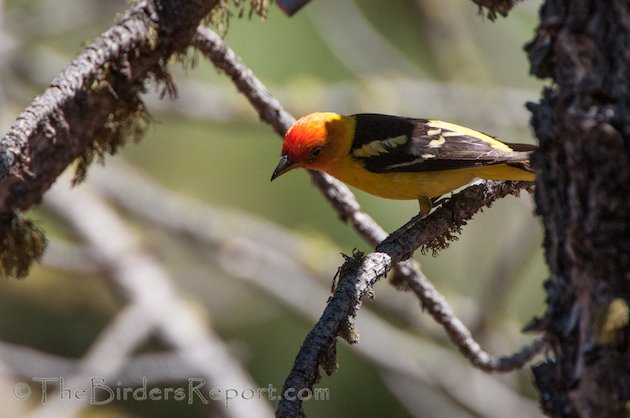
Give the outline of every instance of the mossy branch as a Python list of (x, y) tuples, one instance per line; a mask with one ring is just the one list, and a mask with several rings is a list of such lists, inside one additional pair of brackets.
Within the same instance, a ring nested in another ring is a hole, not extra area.
[[(40, 201), (43, 194), (63, 171), (78, 157), (77, 181), (84, 177), (88, 166), (95, 159), (102, 160), (105, 154), (114, 152), (127, 141), (140, 139), (148, 121), (140, 95), (149, 80), (161, 82), (169, 92), (174, 93), (174, 86), (166, 67), (169, 57), (183, 53), (188, 46), (196, 28), (218, 2), (198, 0), (189, 1), (179, 0), (167, 2), (156, 0), (141, 0), (136, 2), (107, 30), (85, 49), (52, 81), (51, 85), (24, 110), (0, 142), (0, 220), (0, 239), (5, 251), (0, 259), (0, 273), (24, 275), (25, 269), (44, 248), (36, 243), (44, 240), (32, 240), (30, 249), (9, 248), (10, 243), (19, 244), (12, 235), (15, 230), (14, 219), (20, 219), (18, 214)], [(19, 229), (27, 236), (38, 236), (42, 233), (23, 221)]]

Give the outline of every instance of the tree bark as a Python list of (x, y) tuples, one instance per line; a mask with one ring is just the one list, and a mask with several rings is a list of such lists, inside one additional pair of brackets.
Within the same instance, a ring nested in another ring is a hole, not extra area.
[(533, 114), (532, 123), (541, 144), (533, 162), (537, 173), (536, 196), (537, 209), (544, 223), (546, 259), (550, 269), (550, 277), (546, 284), (548, 308), (544, 317), (536, 321), (532, 327), (544, 331), (552, 348), (553, 358), (533, 368), (544, 411), (552, 417), (626, 417), (630, 398), (630, 345), (629, 332), (630, 267), (630, 1), (623, 0), (546, 0), (540, 11), (541, 22), (535, 38), (527, 47), (533, 73), (541, 78), (551, 78), (554, 84), (544, 90), (540, 103), (530, 105)]

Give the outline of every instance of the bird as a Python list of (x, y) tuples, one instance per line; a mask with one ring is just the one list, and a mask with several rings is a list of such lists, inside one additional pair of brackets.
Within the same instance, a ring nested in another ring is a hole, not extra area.
[(536, 149), (535, 145), (503, 142), (485, 133), (444, 121), (370, 113), (355, 114), (346, 116), (331, 112), (315, 112), (302, 117), (293, 124), (286, 133), (281, 152), (281, 158), (271, 177), (272, 181), (291, 170), (300, 168), (323, 171), (343, 182), (371, 194), (384, 198), (402, 200), (418, 200), (421, 214), (429, 213), (439, 198), (477, 179), (535, 181), (535, 175), (529, 164), (530, 153)]

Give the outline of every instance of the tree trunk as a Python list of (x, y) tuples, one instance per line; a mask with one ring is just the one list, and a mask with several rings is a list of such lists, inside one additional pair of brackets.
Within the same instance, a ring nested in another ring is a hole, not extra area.
[(551, 275), (546, 284), (548, 310), (532, 327), (544, 331), (551, 345), (553, 358), (533, 368), (544, 411), (552, 417), (626, 417), (630, 412), (630, 344), (628, 324), (630, 289), (630, 0), (547, 0), (540, 10), (541, 23), (535, 39), (527, 46), (533, 73), (539, 77), (553, 79), (553, 87), (545, 88), (540, 104), (531, 104), (533, 126), (540, 141), (540, 149), (533, 159), (538, 175), (536, 189), (537, 209), (544, 223), (546, 256)]

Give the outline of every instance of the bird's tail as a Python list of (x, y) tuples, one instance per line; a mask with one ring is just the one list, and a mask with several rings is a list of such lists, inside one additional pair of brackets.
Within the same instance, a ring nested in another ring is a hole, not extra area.
[[(506, 143), (514, 152), (510, 160), (506, 165), (528, 173), (534, 173), (530, 163), (530, 154), (538, 148), (534, 145), (530, 144)], [(533, 175), (520, 174), (527, 177), (532, 177), (533, 182)]]

